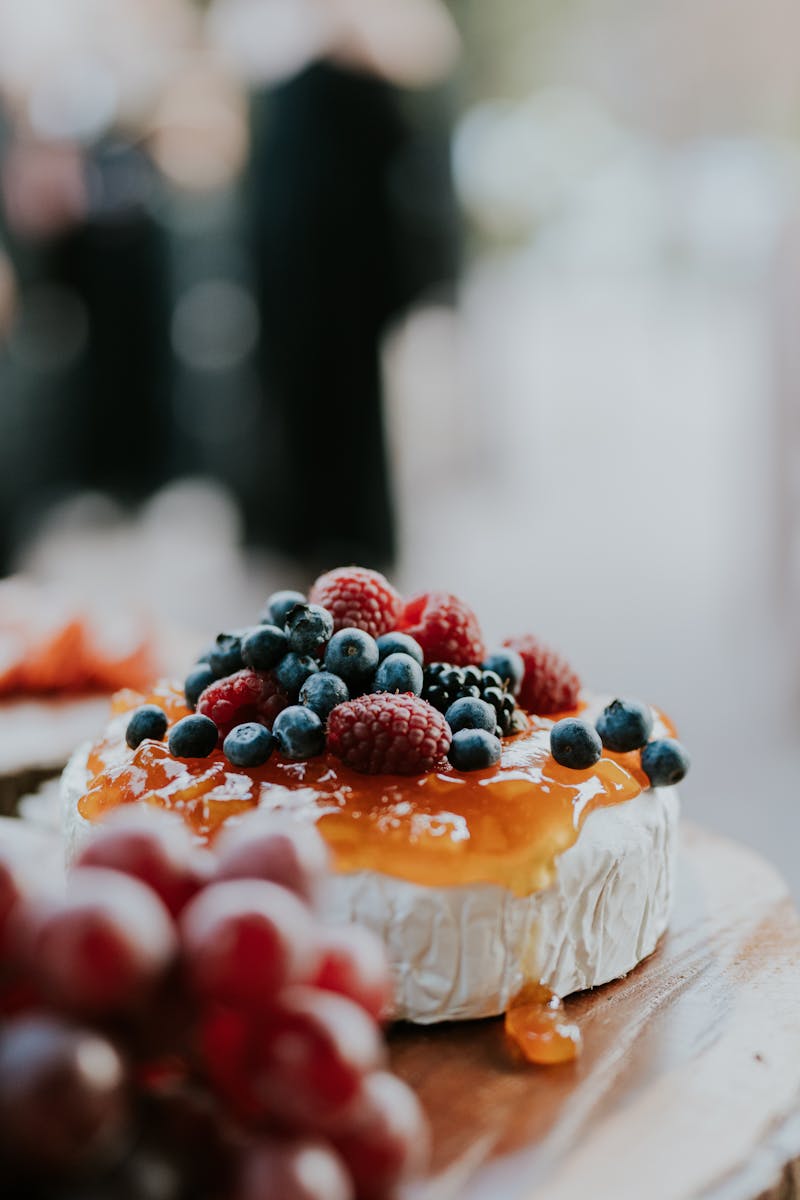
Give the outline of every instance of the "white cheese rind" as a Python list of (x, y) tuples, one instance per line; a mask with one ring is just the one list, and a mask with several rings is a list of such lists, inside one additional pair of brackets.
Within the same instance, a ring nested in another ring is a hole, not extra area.
[[(334, 924), (358, 923), (372, 928), (385, 943), (395, 983), (395, 1017), (421, 1023), (489, 1016), (502, 1013), (525, 982), (540, 980), (562, 996), (604, 983), (625, 974), (653, 951), (668, 922), (673, 893), (679, 811), (678, 794), (675, 788), (659, 788), (590, 814), (575, 844), (558, 858), (556, 881), (547, 889), (522, 898), (494, 883), (431, 888), (372, 871), (336, 874), (330, 879), (324, 912)], [(88, 779), (85, 745), (74, 754), (62, 776), (63, 825), (69, 862), (94, 828), (76, 809)]]
[(497, 884), (478, 884), (431, 888), (367, 871), (333, 877), (327, 911), (334, 922), (357, 922), (371, 927), (386, 944), (395, 982), (396, 1017), (421, 1023), (488, 1016), (504, 1012), (517, 992), (529, 980), (544, 982), (560, 996), (602, 984), (627, 973), (654, 950), (667, 925), (672, 902), (679, 804), (675, 788), (647, 791), (634, 799), (590, 814), (575, 844), (559, 857), (555, 884), (530, 896), (519, 897)]

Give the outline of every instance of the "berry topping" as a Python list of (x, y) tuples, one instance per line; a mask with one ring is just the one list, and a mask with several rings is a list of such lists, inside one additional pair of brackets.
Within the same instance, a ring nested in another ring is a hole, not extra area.
[(373, 676), (379, 660), (378, 648), (374, 638), (359, 628), (347, 627), (336, 632), (328, 644), (325, 655), (324, 664), (326, 670), (340, 676), (347, 684), (352, 694), (357, 694), (366, 690), (371, 686)]
[(321, 718), (309, 708), (301, 705), (294, 705), (283, 710), (277, 717), (273, 726), (273, 733), (281, 753), (285, 757), (295, 760), (305, 760), (322, 753), (325, 743), (325, 730)]
[(413, 598), (406, 604), (398, 624), (400, 628), (414, 638), (422, 648), (426, 661), (442, 660), (460, 666), (481, 662), (486, 652), (479, 623), (474, 611), (456, 596), (445, 592), (428, 592)]
[(519, 637), (506, 639), (504, 645), (517, 651), (523, 660), (525, 672), (517, 700), (522, 707), (535, 714), (542, 715), (568, 710), (575, 707), (578, 701), (580, 689), (580, 680), (567, 661), (532, 635), (524, 635)]
[(283, 629), (288, 614), (295, 605), (306, 603), (306, 597), (303, 593), (292, 590), (282, 590), (274, 593), (269, 597), (263, 610), (261, 619), (263, 623), (271, 623)]
[(175, 724), (169, 734), (168, 743), (170, 754), (177, 758), (204, 758), (209, 756), (217, 746), (219, 732), (216, 724), (208, 717), (199, 714), (195, 714), (183, 718)]
[(309, 676), (302, 685), (299, 695), (300, 703), (306, 706), (317, 714), (322, 720), (326, 721), (332, 709), (350, 699), (350, 692), (344, 680), (339, 676), (325, 670)]
[(394, 631), (383, 635), (377, 639), (380, 662), (391, 654), (399, 653), (406, 654), (413, 658), (420, 666), (424, 666), (424, 655), (421, 647), (415, 639), (406, 634)]
[(587, 722), (573, 718), (566, 718), (556, 723), (551, 730), (550, 739), (551, 754), (557, 763), (570, 769), (581, 770), (590, 768), (601, 758), (602, 748), (601, 740), (595, 729)]
[(487, 701), (473, 697), (464, 697), (455, 701), (447, 710), (445, 718), (453, 733), (463, 729), (482, 729), (489, 733), (494, 734), (497, 726), (497, 717), (495, 708)]
[(275, 717), (289, 702), (289, 698), (272, 673), (258, 673), (249, 669), (244, 669), (227, 678), (219, 680), (207, 688), (199, 698), (197, 706), (198, 712), (212, 719), (224, 737), (234, 726), (245, 722), (256, 721), (271, 728)]
[(641, 748), (648, 741), (653, 729), (653, 716), (649, 706), (635, 700), (627, 700), (615, 699), (605, 708), (596, 722), (597, 730), (604, 746), (613, 752), (627, 752)]
[(497, 736), (506, 736), (516, 731), (515, 718), (518, 714), (513, 696), (505, 690), (501, 679), (496, 673), (476, 666), (456, 667), (447, 663), (431, 663), (425, 669), (422, 695), (440, 711), (446, 712), (455, 701), (464, 698), (482, 699), (491, 705), (496, 715), (496, 727), (494, 731)]
[(466, 771), (486, 769), (497, 764), (500, 760), (502, 747), (499, 738), (481, 728), (461, 729), (454, 733), (448, 756), (453, 767), (460, 771)]
[(330, 715), (328, 725), (328, 749), (353, 769), (370, 774), (421, 774), (431, 771), (446, 755), (450, 745), (451, 734), (443, 715), (418, 696), (378, 693), (359, 697), (337, 707)]
[(380, 572), (360, 567), (341, 567), (326, 573), (318, 578), (311, 589), (310, 598), (314, 603), (323, 606), (332, 615), (335, 631), (354, 627), (363, 630), (375, 638), (394, 630), (401, 612), (402, 601), (398, 592)]
[(244, 768), (251, 768), (261, 766), (269, 759), (275, 744), (275, 737), (266, 727), (258, 723), (248, 722), (234, 727), (224, 740), (223, 747), (224, 754), (233, 765)]
[(218, 678), (229, 675), (241, 669), (244, 665), (242, 655), (242, 642), (245, 634), (241, 632), (223, 633), (218, 635), (214, 644), (208, 652), (208, 661)]
[(246, 666), (257, 671), (266, 671), (272, 669), (289, 650), (288, 639), (284, 630), (275, 625), (262, 624), (249, 632), (242, 644), (242, 657)]
[(136, 749), (146, 739), (162, 741), (167, 730), (168, 724), (168, 718), (164, 710), (153, 704), (146, 704), (135, 710), (130, 719), (126, 731), (126, 743), (132, 749)]
[(501, 648), (487, 657), (482, 664), (484, 669), (496, 673), (508, 691), (515, 695), (519, 693), (525, 672), (525, 665), (521, 656), (518, 652), (509, 648)]
[(213, 683), (217, 677), (212, 667), (206, 662), (200, 662), (190, 671), (185, 680), (184, 689), (187, 705), (191, 708), (196, 708), (199, 698), (203, 691)]
[(397, 692), (410, 693), (417, 695), (421, 695), (423, 684), (423, 669), (415, 659), (405, 653), (394, 653), (389, 655), (379, 664), (375, 673), (373, 687), (375, 691)]
[(308, 677), (319, 670), (319, 665), (317, 661), (308, 655), (300, 655), (291, 651), (280, 660), (274, 671), (275, 678), (280, 687), (292, 698), (296, 698), (302, 686)]
[(297, 604), (287, 615), (285, 626), (291, 650), (301, 655), (309, 655), (319, 650), (328, 642), (334, 631), (333, 618), (325, 608), (315, 604)]
[(668, 786), (679, 783), (688, 772), (690, 764), (689, 756), (681, 743), (670, 737), (649, 742), (641, 752), (641, 765), (652, 787)]

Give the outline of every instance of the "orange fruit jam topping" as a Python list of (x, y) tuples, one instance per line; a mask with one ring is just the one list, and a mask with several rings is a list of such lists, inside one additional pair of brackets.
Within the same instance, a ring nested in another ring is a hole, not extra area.
[[(245, 770), (231, 766), (219, 750), (201, 761), (172, 758), (165, 743), (145, 741), (133, 752), (124, 743), (124, 720), (115, 721), (106, 737), (94, 746), (89, 757), (90, 785), (79, 803), (79, 814), (93, 822), (118, 805), (142, 800), (180, 813), (201, 841), (212, 841), (224, 821), (257, 806), (290, 810), (314, 820), (332, 850), (339, 871), (370, 869), (428, 886), (494, 882), (524, 896), (549, 885), (554, 876), (556, 857), (574, 843), (589, 812), (636, 797), (648, 784), (638, 764), (638, 754), (604, 755), (592, 769), (575, 771), (557, 765), (549, 753), (550, 719), (530, 717), (528, 730), (504, 741), (501, 762), (488, 770), (460, 774), (449, 767), (423, 776), (373, 776), (356, 773), (328, 754), (300, 763), (275, 756), (262, 768)], [(115, 697), (114, 712), (120, 716), (146, 702), (165, 708), (171, 724), (188, 713), (179, 687), (163, 683), (147, 695), (127, 691)]]

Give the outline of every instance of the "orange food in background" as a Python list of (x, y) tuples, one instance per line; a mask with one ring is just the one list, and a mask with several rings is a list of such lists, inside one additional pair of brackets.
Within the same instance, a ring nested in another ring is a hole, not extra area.
[(100, 617), (85, 611), (52, 591), (16, 577), (0, 581), (0, 700), (20, 696), (111, 692), (124, 687), (142, 688), (157, 670), (152, 633), (143, 621), (123, 614)]

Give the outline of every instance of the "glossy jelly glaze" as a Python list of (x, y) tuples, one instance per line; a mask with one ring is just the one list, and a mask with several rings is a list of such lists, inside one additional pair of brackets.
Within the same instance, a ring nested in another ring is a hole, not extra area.
[[(92, 778), (78, 812), (92, 822), (120, 804), (143, 800), (181, 813), (199, 839), (211, 841), (224, 821), (257, 805), (294, 811), (315, 820), (332, 850), (337, 871), (372, 870), (424, 885), (441, 886), (482, 882), (499, 884), (522, 896), (548, 886), (554, 878), (557, 856), (574, 843), (589, 812), (634, 798), (647, 786), (637, 754), (604, 755), (592, 770), (573, 771), (557, 765), (549, 753), (549, 731), (553, 720), (531, 716), (527, 730), (504, 742), (501, 762), (490, 770), (461, 774), (449, 767), (421, 777), (371, 776), (356, 773), (328, 754), (302, 763), (274, 757), (264, 767), (253, 770), (234, 769), (218, 750), (206, 760), (178, 760), (170, 756), (166, 744), (146, 741), (134, 752), (125, 745), (123, 716), (113, 724), (107, 736), (92, 748), (88, 764)], [(179, 688), (164, 683), (147, 695), (126, 691), (115, 697), (114, 711), (121, 715), (145, 702), (160, 704), (173, 722), (188, 713)]]

